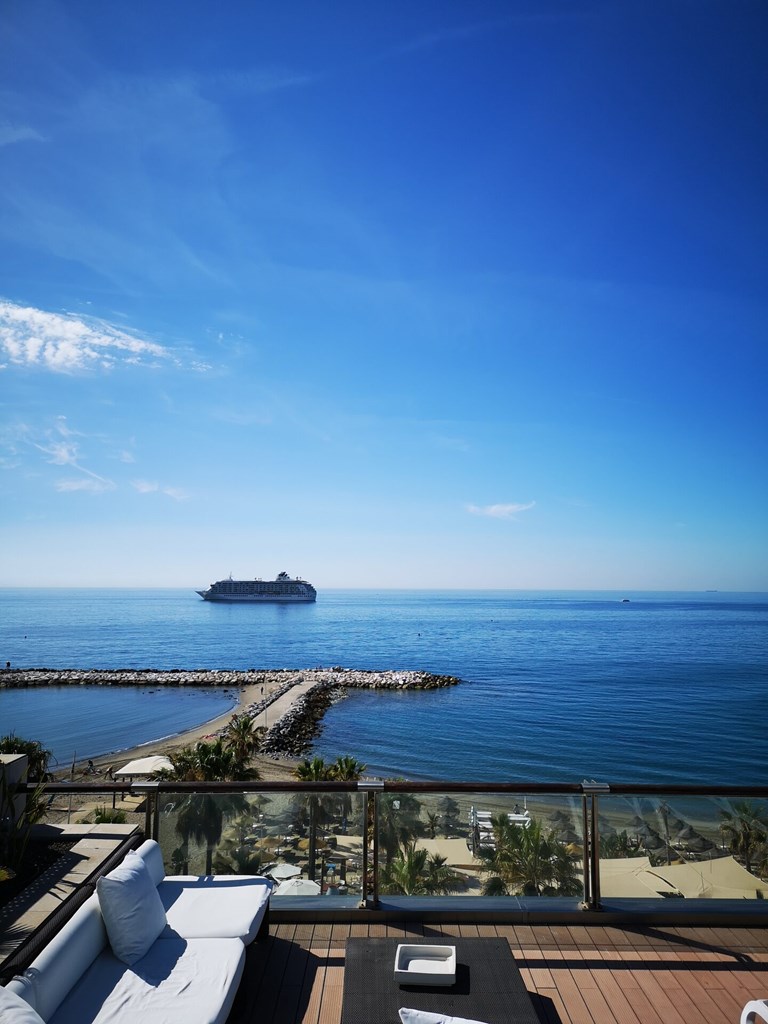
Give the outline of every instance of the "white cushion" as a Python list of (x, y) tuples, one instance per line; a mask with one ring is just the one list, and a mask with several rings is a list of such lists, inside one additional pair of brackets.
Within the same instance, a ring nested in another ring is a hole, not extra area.
[(0, 987), (0, 1024), (44, 1024), (43, 1020), (37, 1013), (21, 996), (6, 988)]
[(415, 1009), (402, 1008), (398, 1011), (403, 1024), (484, 1024), (475, 1020), (451, 1016), (439, 1013), (428, 1012)]
[(219, 875), (215, 876), (166, 876), (157, 889), (165, 911), (168, 925), (165, 934), (174, 933), (185, 938), (239, 938), (247, 945), (255, 939), (264, 916), (273, 883), (260, 876)]
[(147, 840), (135, 850), (136, 855), (141, 857), (145, 862), (149, 871), (150, 876), (154, 885), (158, 886), (165, 876), (165, 872), (162, 851), (158, 843), (153, 840)]
[(107, 937), (97, 898), (94, 894), (83, 904), (41, 952), (30, 967), (9, 982), (7, 988), (22, 996), (45, 1021), (50, 1021), (59, 1005), (94, 961), (108, 945)]
[(48, 1024), (160, 1024), (224, 1024), (231, 1010), (245, 963), (245, 947), (238, 939), (190, 939), (169, 938), (156, 941), (146, 956), (129, 968), (107, 950), (100, 955), (74, 987), (51, 1019)]
[(102, 915), (111, 947), (116, 957), (130, 966), (144, 956), (166, 926), (166, 918), (164, 908), (144, 860), (135, 854), (127, 854), (121, 864), (107, 875), (98, 879), (97, 892)]

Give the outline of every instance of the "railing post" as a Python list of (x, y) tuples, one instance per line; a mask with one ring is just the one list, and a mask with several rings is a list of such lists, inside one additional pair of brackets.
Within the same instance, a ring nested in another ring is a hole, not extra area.
[(159, 809), (158, 788), (160, 784), (157, 780), (148, 782), (132, 783), (130, 789), (132, 793), (144, 795), (145, 799), (145, 839), (157, 839), (159, 832)]
[(598, 821), (599, 809), (598, 794), (610, 794), (610, 786), (604, 783), (584, 782), (582, 786), (583, 798), (585, 873), (585, 896), (584, 909), (601, 910), (600, 889), (599, 838), (599, 826)]
[[(365, 792), (365, 820), (363, 850), (363, 884), (361, 906), (366, 909), (375, 909), (379, 903), (379, 890), (378, 867), (379, 863), (378, 848), (379, 839), (378, 818), (378, 802), (376, 798), (376, 791), (383, 791), (385, 783), (381, 780), (371, 780), (358, 783), (358, 790)], [(372, 831), (373, 848), (372, 853), (373, 860), (372, 871), (372, 894), (368, 889), (369, 851), (369, 826)]]
[(584, 896), (581, 909), (590, 909), (592, 905), (592, 885), (590, 828), (589, 807), (588, 808), (589, 798), (585, 792), (582, 792), (582, 827), (583, 849), (583, 890)]

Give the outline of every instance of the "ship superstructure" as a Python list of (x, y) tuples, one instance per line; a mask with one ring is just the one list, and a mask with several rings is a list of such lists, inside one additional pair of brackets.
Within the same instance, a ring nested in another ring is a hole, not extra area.
[(314, 602), (316, 598), (316, 591), (313, 585), (298, 577), (292, 578), (285, 572), (280, 572), (274, 580), (266, 581), (259, 578), (251, 580), (236, 580), (231, 577), (211, 584), (206, 590), (195, 591), (206, 601), (235, 603), (261, 603), (265, 602), (298, 603)]

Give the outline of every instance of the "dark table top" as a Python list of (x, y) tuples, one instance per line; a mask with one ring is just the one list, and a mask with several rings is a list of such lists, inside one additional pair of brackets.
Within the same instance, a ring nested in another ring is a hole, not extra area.
[[(352, 938), (347, 940), (341, 1024), (399, 1024), (398, 1010), (405, 1007), (498, 1024), (539, 1024), (539, 1019), (506, 940), (493, 938), (401, 938)], [(457, 953), (456, 983), (447, 987), (402, 986), (394, 980), (394, 964), (397, 947), (400, 943), (455, 945)]]

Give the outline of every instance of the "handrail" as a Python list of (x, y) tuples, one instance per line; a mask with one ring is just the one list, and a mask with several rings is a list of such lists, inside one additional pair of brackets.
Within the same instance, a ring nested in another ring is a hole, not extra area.
[[(185, 782), (163, 779), (127, 782), (57, 782), (46, 784), (45, 791), (51, 794), (112, 794), (126, 792), (146, 798), (145, 835), (156, 838), (160, 835), (161, 794), (318, 794), (355, 794), (360, 797), (363, 828), (369, 838), (363, 845), (360, 907), (375, 909), (380, 906), (380, 842), (381, 799), (388, 794), (425, 794), (486, 796), (565, 797), (581, 805), (581, 833), (579, 843), (583, 875), (581, 907), (587, 911), (601, 911), (601, 885), (599, 800), (626, 797), (667, 798), (672, 796), (710, 799), (714, 797), (768, 800), (768, 786), (654, 784), (582, 782), (574, 783), (545, 783), (526, 780), (499, 782), (372, 780), (313, 782), (294, 780), (271, 781)], [(35, 783), (20, 783), (17, 793), (35, 792)]]
[[(352, 793), (367, 789), (378, 792), (433, 793), (526, 793), (530, 795), (565, 794), (583, 795), (595, 792), (595, 782), (569, 783), (538, 783), (527, 780), (508, 782), (479, 782), (378, 780), (370, 782), (342, 782), (338, 781), (306, 782), (294, 780), (274, 781), (185, 782), (166, 780), (152, 780), (152, 789), (161, 792), (348, 792)], [(598, 792), (610, 792), (611, 796), (637, 795), (654, 796), (672, 795), (710, 797), (715, 796), (761, 798), (768, 798), (768, 785), (745, 786), (733, 785), (709, 785), (609, 783), (600, 785)], [(45, 784), (45, 793), (107, 793), (131, 791), (141, 793), (147, 782), (121, 783), (50, 782)], [(34, 792), (39, 784), (19, 782), (15, 788), (18, 794)]]

